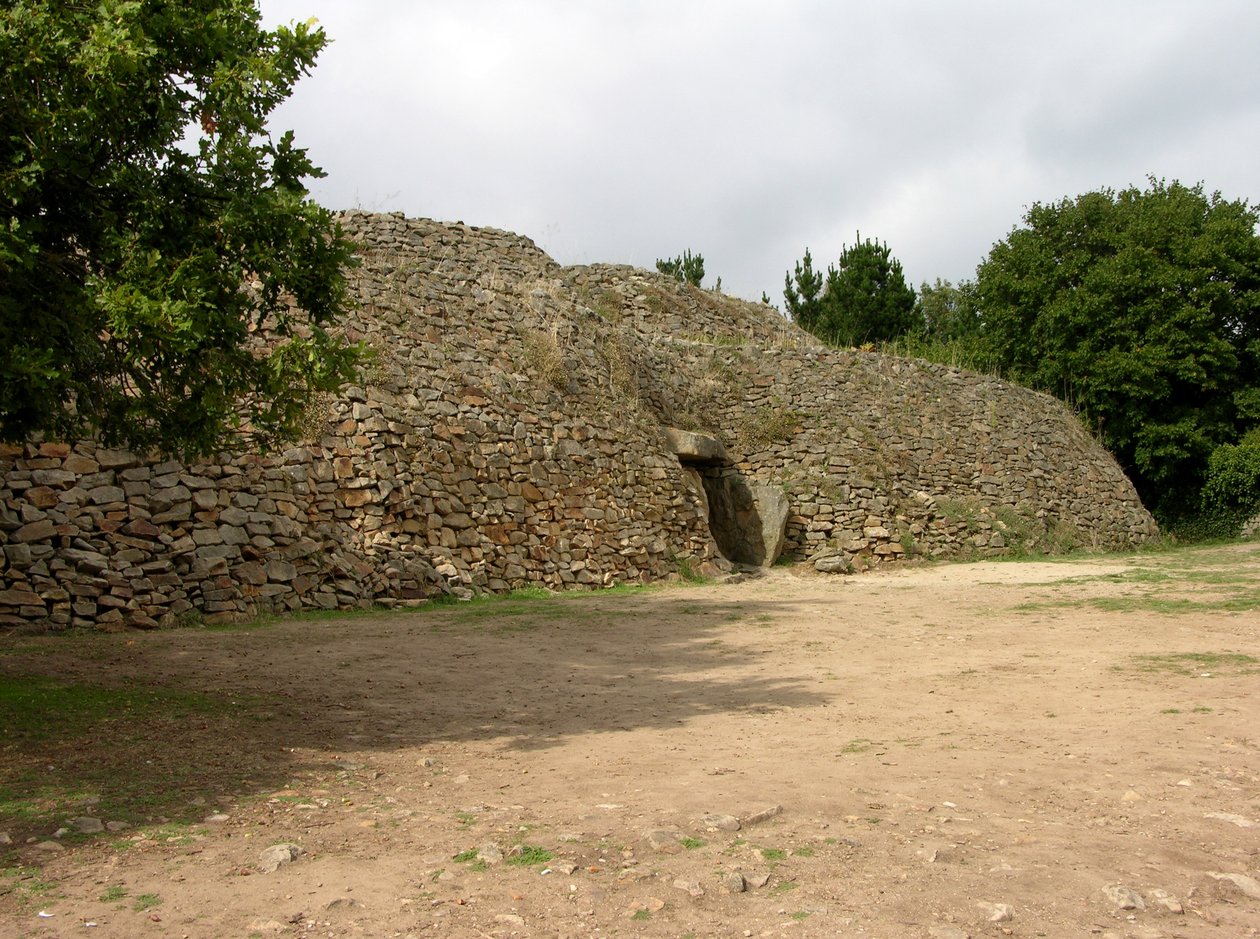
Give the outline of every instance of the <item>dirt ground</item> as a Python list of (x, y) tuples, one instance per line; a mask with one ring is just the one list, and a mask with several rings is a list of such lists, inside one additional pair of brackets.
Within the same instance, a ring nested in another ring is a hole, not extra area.
[[(0, 934), (7, 937), (850, 936), (891, 937), (1243, 937), (1260, 935), (1260, 551), (1258, 544), (1120, 558), (927, 566), (841, 578), (779, 568), (750, 581), (549, 599), (499, 601), (352, 617), (281, 621), (250, 629), (0, 639), (0, 675), (49, 678), (74, 687), (144, 690), (150, 703), (46, 738), (3, 737), (0, 785), (31, 789), (25, 810), (1, 818)], [(279, 844), (285, 864), (266, 874), (263, 851)], [(118, 830), (81, 833), (94, 820)]]

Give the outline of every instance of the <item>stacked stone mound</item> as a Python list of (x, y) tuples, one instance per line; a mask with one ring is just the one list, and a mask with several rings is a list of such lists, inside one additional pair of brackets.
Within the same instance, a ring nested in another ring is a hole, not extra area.
[[(345, 328), (374, 351), (360, 386), (311, 405), (308, 440), (278, 455), (228, 455), (189, 465), (76, 443), (45, 442), (0, 449), (0, 625), (148, 626), (232, 619), (259, 611), (407, 603), (446, 593), (464, 596), (528, 585), (594, 587), (730, 568), (732, 527), (774, 500), (784, 509), (783, 552), (833, 570), (915, 554), (949, 556), (1062, 546), (1129, 547), (1152, 536), (1156, 528), (1118, 467), (1061, 405), (1049, 398), (961, 371), (871, 354), (826, 350), (767, 307), (684, 286), (655, 273), (614, 266), (561, 268), (526, 238), (487, 229), (355, 212), (342, 221), (361, 247), (362, 266), (352, 273), (359, 307)], [(673, 444), (672, 427), (712, 440), (721, 458), (692, 461)]]

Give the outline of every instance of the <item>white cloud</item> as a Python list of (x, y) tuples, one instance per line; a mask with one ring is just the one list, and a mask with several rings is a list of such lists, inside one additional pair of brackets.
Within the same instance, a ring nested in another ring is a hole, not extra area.
[(755, 299), (764, 291), (779, 300), (784, 273), (809, 245), (819, 263), (835, 258), (857, 230), (887, 242), (912, 281), (967, 278), (995, 241), (1005, 237), (1029, 203), (1144, 182), (1147, 174), (1205, 183), (1232, 198), (1260, 197), (1260, 94), (1260, 6), (1243, 0), (1121, 0), (1015, 4), (998, 0), (864, 4), (680, 0), (389, 2), (385, 0), (262, 0), (269, 23), (317, 16), (334, 42), (276, 117), (331, 175), (312, 190), (333, 207), (356, 205), (512, 229), (532, 237), (562, 262), (605, 261), (645, 265), (688, 248), (705, 254), (710, 282), (719, 274), (727, 291)]

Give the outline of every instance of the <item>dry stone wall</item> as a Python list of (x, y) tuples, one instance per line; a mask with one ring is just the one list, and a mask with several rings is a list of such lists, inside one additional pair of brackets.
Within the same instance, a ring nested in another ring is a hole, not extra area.
[(345, 328), (374, 351), (360, 386), (311, 405), (308, 440), (278, 455), (230, 455), (189, 465), (98, 447), (91, 441), (0, 447), (0, 625), (149, 627), (196, 620), (231, 620), (257, 611), (409, 603), (444, 592), (463, 596), (533, 584), (557, 588), (661, 579), (683, 567), (727, 570), (710, 531), (707, 502), (665, 440), (665, 426), (701, 430), (724, 441), (733, 463), (718, 470), (788, 493), (788, 553), (835, 569), (923, 552), (937, 557), (1076, 541), (1112, 548), (1140, 543), (1156, 530), (1115, 463), (1054, 400), (960, 371), (864, 353), (827, 351), (767, 307), (676, 284), (654, 273), (612, 266), (561, 268), (526, 238), (490, 229), (349, 212), (342, 222), (361, 245), (362, 266), (352, 274), (360, 306)]

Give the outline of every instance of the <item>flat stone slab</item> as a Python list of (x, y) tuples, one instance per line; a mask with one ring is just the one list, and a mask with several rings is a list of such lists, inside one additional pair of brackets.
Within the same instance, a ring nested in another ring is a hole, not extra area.
[(721, 441), (712, 436), (666, 426), (663, 430), (663, 435), (668, 448), (683, 461), (696, 464), (715, 465), (730, 465), (731, 461)]

